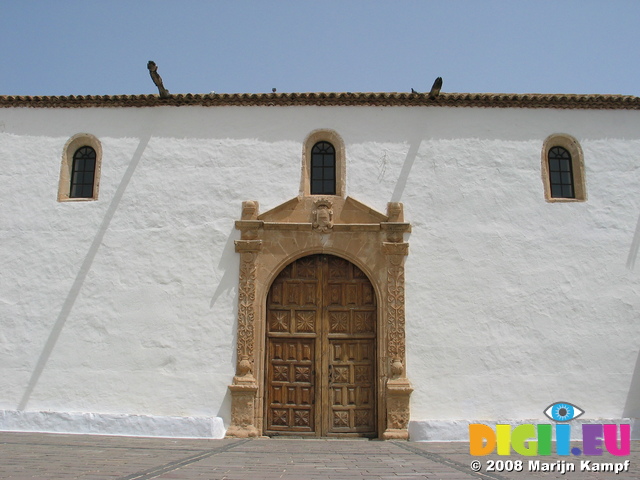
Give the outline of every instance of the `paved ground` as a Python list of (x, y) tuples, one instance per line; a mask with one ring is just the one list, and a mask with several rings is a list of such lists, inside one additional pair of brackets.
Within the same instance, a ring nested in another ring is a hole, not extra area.
[[(467, 443), (422, 443), (391, 441), (282, 439), (226, 440), (194, 440), (21, 433), (0, 433), (0, 479), (90, 479), (94, 480), (201, 479), (258, 480), (287, 479), (392, 479), (396, 480), (441, 479), (526, 479), (534, 478), (557, 479), (640, 479), (640, 441), (632, 442), (632, 454), (627, 457), (614, 457), (607, 455), (600, 457), (524, 457), (517, 455), (506, 457), (491, 456), (475, 457), (469, 455)], [(531, 472), (536, 460), (549, 465), (575, 465), (576, 472)], [(624, 468), (624, 461), (629, 459), (630, 467), (621, 473), (580, 471), (583, 460), (590, 460), (589, 468), (599, 465)], [(472, 461), (481, 461), (482, 471), (475, 473), (470, 467)], [(499, 471), (487, 472), (492, 460)], [(507, 471), (520, 468), (521, 472)]]

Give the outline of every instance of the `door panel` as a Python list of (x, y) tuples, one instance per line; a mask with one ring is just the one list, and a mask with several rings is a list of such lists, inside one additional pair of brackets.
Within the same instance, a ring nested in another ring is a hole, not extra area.
[(277, 431), (315, 432), (314, 406), (315, 394), (313, 369), (314, 365), (314, 339), (275, 339), (269, 343), (269, 357), (271, 361), (268, 367), (268, 395), (270, 403), (267, 419), (267, 429)]
[(330, 396), (331, 420), (328, 433), (375, 433), (374, 382), (374, 355), (370, 338), (361, 340), (330, 340), (329, 388)]
[(376, 404), (375, 379), (376, 303), (372, 285), (362, 271), (346, 260), (328, 255), (313, 255), (298, 260), (287, 266), (272, 284), (267, 301), (267, 355), (265, 420), (266, 434), (357, 435), (375, 435)]

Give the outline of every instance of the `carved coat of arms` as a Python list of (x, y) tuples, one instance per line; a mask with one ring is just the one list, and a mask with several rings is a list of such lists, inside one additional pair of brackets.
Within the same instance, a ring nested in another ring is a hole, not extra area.
[(323, 200), (318, 200), (315, 204), (315, 209), (312, 214), (313, 216), (313, 228), (317, 230), (322, 233), (325, 233), (332, 229), (333, 225), (332, 217), (333, 217), (332, 203), (328, 200), (321, 199)]

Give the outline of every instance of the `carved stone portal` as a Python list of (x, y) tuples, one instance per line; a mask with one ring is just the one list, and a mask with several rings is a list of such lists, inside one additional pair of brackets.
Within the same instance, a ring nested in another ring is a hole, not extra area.
[(401, 203), (389, 203), (387, 214), (382, 214), (351, 198), (308, 196), (294, 198), (267, 212), (259, 214), (258, 203), (254, 201), (243, 202), (242, 218), (236, 222), (236, 228), (241, 231), (241, 239), (235, 242), (240, 261), (236, 374), (230, 389), (232, 397), (232, 417), (227, 436), (238, 437), (258, 436), (264, 434), (267, 294), (274, 280), (287, 265), (304, 256), (316, 254), (328, 254), (344, 258), (355, 265), (369, 278), (377, 299), (376, 394), (376, 429), (378, 437), (388, 439), (408, 439), (407, 427), (409, 420), (409, 401), (412, 388), (406, 376), (404, 263), (408, 252), (408, 243), (404, 242), (404, 234), (411, 231), (410, 224), (404, 222)]

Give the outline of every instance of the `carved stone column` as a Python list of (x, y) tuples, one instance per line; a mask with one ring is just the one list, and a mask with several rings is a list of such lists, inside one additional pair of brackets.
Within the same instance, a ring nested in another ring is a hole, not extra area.
[(229, 437), (254, 437), (261, 434), (255, 425), (256, 398), (258, 387), (254, 374), (255, 322), (256, 308), (256, 258), (262, 247), (262, 240), (258, 239), (261, 222), (257, 220), (258, 206), (257, 202), (248, 201), (243, 203), (242, 220), (236, 222), (236, 227), (242, 231), (241, 240), (235, 241), (235, 250), (241, 255), (240, 264), (238, 313), (237, 358), (236, 374), (229, 388), (232, 396), (231, 415), (231, 424), (226, 434)]
[(386, 331), (387, 335), (387, 356), (389, 360), (389, 373), (386, 386), (386, 429), (382, 436), (383, 439), (408, 439), (408, 424), (410, 416), (410, 395), (413, 390), (406, 376), (405, 361), (405, 288), (404, 265), (405, 259), (408, 254), (408, 243), (403, 242), (403, 234), (410, 231), (410, 225), (403, 222), (402, 203), (388, 203), (388, 216), (390, 221), (380, 224), (385, 233), (387, 241), (383, 241), (382, 248), (386, 258), (387, 280), (387, 297), (386, 301), (387, 315)]

